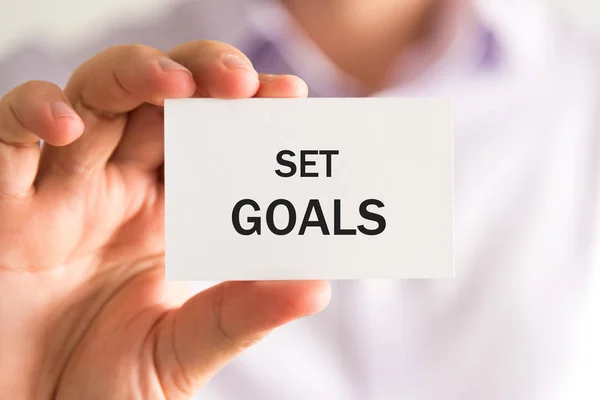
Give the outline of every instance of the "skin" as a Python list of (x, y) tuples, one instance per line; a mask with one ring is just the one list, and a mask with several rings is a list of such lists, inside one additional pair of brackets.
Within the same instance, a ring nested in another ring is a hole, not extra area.
[[(230, 98), (267, 97), (306, 97), (306, 84), (294, 76), (259, 76), (245, 56), (233, 47), (217, 42), (200, 41), (183, 44), (166, 54), (152, 48), (140, 46), (119, 46), (102, 52), (79, 67), (71, 77), (64, 91), (49, 82), (34, 81), (20, 85), (0, 99), (0, 313), (0, 398), (21, 399), (187, 399), (225, 363), (279, 325), (323, 310), (331, 294), (328, 282), (226, 282), (205, 291), (182, 303), (171, 295), (164, 278), (164, 189), (162, 179), (163, 150), (162, 107), (164, 98), (207, 97)], [(39, 138), (47, 142), (40, 151)]]
[[(164, 281), (163, 99), (169, 98), (209, 97), (222, 98), (277, 97), (306, 97), (307, 85), (298, 77), (258, 75), (244, 54), (226, 44), (200, 40), (181, 45), (166, 53), (139, 45), (118, 46), (97, 54), (74, 71), (64, 91), (50, 82), (29, 81), (13, 89), (0, 100), (0, 399), (187, 399), (232, 358), (282, 324), (321, 311), (330, 300), (329, 282), (226, 282), (186, 300)], [(307, 1), (284, 0), (299, 23), (333, 61), (367, 87), (376, 90), (394, 58), (413, 37), (430, 1), (393, 1), (365, 2), (361, 0), (331, 1)]]
[(365, 95), (382, 89), (388, 84), (389, 74), (392, 68), (398, 68), (394, 61), (413, 43), (429, 33), (429, 25), (437, 1), (430, 0), (281, 0), (301, 28), (338, 68), (353, 78), (361, 85)]

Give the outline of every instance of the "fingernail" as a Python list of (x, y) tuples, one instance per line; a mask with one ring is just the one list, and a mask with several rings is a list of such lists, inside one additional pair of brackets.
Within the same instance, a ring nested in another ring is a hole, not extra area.
[(158, 62), (163, 71), (167, 72), (174, 71), (184, 71), (191, 74), (191, 72), (186, 68), (182, 65), (168, 58), (164, 57), (159, 57)]
[(59, 101), (60, 102), (55, 102), (51, 104), (51, 109), (53, 116), (57, 119), (65, 117), (76, 119), (79, 119), (79, 117), (75, 111), (67, 104), (65, 102)]
[(222, 63), (228, 68), (232, 69), (241, 68), (250, 70), (255, 71), (252, 65), (249, 61), (242, 57), (238, 55), (233, 54), (229, 54), (224, 57)]

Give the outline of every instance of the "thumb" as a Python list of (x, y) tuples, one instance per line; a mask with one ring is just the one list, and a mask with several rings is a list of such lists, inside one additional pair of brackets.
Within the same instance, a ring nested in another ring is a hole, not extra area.
[(286, 282), (268, 281), (270, 282), (227, 282), (211, 288), (193, 297), (182, 306), (169, 312), (156, 327), (154, 334), (154, 360), (157, 374), (166, 398), (171, 399), (188, 398), (229, 361), (248, 347), (260, 340), (274, 328), (298, 318), (314, 314), (322, 310), (328, 303), (331, 295), (329, 282), (324, 281)]

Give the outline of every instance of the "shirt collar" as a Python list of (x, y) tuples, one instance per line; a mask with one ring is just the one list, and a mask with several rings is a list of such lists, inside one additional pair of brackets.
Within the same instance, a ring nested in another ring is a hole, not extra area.
[[(389, 77), (389, 90), (384, 91), (405, 89), (409, 93), (417, 87), (434, 85), (436, 80), (446, 79), (457, 73), (469, 73), (482, 68), (494, 67), (505, 61), (507, 49), (514, 45), (514, 38), (504, 34), (505, 24), (500, 23), (503, 15), (493, 8), (488, 1), (448, 0), (440, 0), (432, 34), (424, 40), (406, 51), (397, 61), (398, 66)], [(334, 65), (297, 25), (287, 10), (276, 0), (240, 0), (242, 7), (246, 28), (242, 39), (247, 45), (241, 47), (246, 51), (252, 52), (250, 46), (257, 48), (267, 43), (274, 48), (289, 68), (289, 72), (303, 77), (308, 83), (313, 95), (330, 97), (345, 96), (359, 96), (364, 92), (359, 84)]]
[(333, 63), (328, 58), (311, 40), (297, 24), (294, 19), (285, 8), (276, 0), (244, 0), (245, 11), (249, 25), (250, 33), (253, 41), (268, 42), (272, 44), (294, 74), (302, 77), (310, 85), (312, 95), (316, 93), (321, 96), (340, 95), (353, 95), (360, 90), (360, 86)]

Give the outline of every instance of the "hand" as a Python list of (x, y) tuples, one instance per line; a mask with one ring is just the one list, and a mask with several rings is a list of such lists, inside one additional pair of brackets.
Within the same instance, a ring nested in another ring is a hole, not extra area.
[[(172, 297), (164, 280), (164, 250), (163, 123), (162, 106), (164, 98), (209, 97), (231, 98), (262, 97), (302, 97), (308, 93), (304, 82), (293, 76), (258, 76), (245, 56), (236, 49), (222, 43), (202, 41), (181, 45), (167, 54), (145, 46), (120, 46), (104, 51), (80, 66), (73, 74), (64, 91), (49, 82), (32, 81), (15, 88), (0, 101), (0, 399), (181, 399), (188, 398), (231, 358), (281, 324), (320, 311), (330, 299), (328, 282), (229, 282), (215, 286), (182, 303)], [(39, 138), (45, 142), (40, 150)]]

